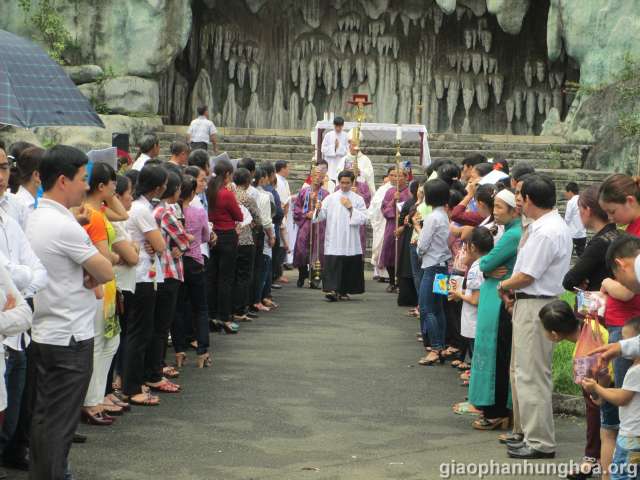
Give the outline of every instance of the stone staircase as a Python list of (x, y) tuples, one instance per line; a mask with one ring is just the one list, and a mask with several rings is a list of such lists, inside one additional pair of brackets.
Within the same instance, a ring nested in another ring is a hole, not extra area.
[[(511, 165), (523, 162), (530, 163), (539, 169), (567, 171), (581, 168), (589, 145), (568, 144), (556, 137), (447, 134), (430, 134), (429, 141), (432, 161), (443, 159), (450, 159), (459, 162), (471, 153), (480, 153), (489, 158), (501, 157), (508, 159)], [(314, 150), (307, 132), (298, 130), (279, 130), (241, 129), (221, 129), (218, 136), (219, 150), (227, 152), (231, 158), (251, 157), (258, 162), (284, 160), (290, 162), (290, 182), (293, 188), (299, 186), (306, 177), (311, 165)], [(394, 146), (378, 142), (365, 142), (363, 144), (363, 152), (367, 154), (373, 163), (377, 181), (381, 181), (386, 166), (394, 164), (396, 150)], [(165, 126), (164, 131), (158, 133), (161, 139), (163, 157), (169, 156), (168, 148), (171, 141), (179, 139), (184, 140), (186, 136), (186, 126)], [(414, 167), (414, 173), (421, 174), (423, 169), (419, 166), (419, 145), (415, 143), (403, 143), (400, 150), (403, 159), (411, 161)]]

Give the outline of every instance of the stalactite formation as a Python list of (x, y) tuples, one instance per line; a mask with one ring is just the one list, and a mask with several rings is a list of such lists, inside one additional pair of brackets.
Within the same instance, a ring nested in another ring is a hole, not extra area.
[(537, 134), (551, 107), (558, 108), (562, 116), (572, 99), (565, 98), (564, 85), (567, 79), (577, 80), (580, 73), (568, 56), (560, 55), (554, 63), (546, 59), (546, 18), (550, 0), (531, 1), (517, 0), (517, 9), (509, 13), (505, 2), (481, 0), (291, 0), (285, 4), (272, 0), (231, 0), (194, 8), (194, 22), (190, 43), (161, 80), (161, 88), (169, 100), (162, 103), (163, 114), (176, 124), (188, 121), (198, 102), (207, 102), (214, 115), (226, 126), (271, 128), (310, 128), (325, 111), (347, 112), (346, 101), (354, 91), (368, 93), (375, 103), (368, 113), (372, 121), (406, 123), (420, 121), (431, 131)]

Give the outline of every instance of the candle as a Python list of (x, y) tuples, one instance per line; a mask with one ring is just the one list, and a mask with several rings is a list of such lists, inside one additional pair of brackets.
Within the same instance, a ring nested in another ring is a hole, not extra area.
[(402, 140), (402, 127), (400, 126), (398, 126), (396, 130), (396, 141), (398, 141), (398, 142)]
[(329, 119), (329, 114), (326, 110), (324, 113), (323, 119), (326, 123)]
[(310, 135), (311, 145), (316, 146), (317, 138), (317, 132), (316, 130), (312, 130), (310, 133)]

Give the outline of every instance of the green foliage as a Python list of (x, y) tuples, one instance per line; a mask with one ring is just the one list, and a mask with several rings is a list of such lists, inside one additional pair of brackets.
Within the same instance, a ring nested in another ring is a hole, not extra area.
[(559, 393), (575, 395), (581, 395), (581, 388), (573, 382), (573, 351), (576, 345), (568, 341), (564, 341), (557, 344), (554, 350), (553, 356), (552, 373), (554, 390)]
[(107, 80), (115, 77), (114, 69), (109, 65), (104, 71), (104, 73), (97, 77), (95, 82), (96, 84), (95, 94), (90, 97), (89, 100), (95, 111), (99, 114), (107, 114), (112, 113), (104, 100), (105, 95), (104, 92), (104, 85)]
[(47, 46), (48, 54), (55, 60), (60, 63), (64, 63), (64, 53), (66, 49), (72, 45), (72, 38), (64, 23), (64, 19), (56, 10), (54, 4), (54, 0), (18, 0), (20, 6), (25, 16), (26, 22), (31, 24), (37, 31)]
[(60, 142), (56, 140), (58, 139), (48, 137), (41, 139), (41, 144), (44, 149), (48, 149), (51, 148), (59, 143)]
[[(575, 384), (573, 380), (573, 351), (576, 345), (568, 341), (564, 341), (557, 344), (554, 350), (552, 368), (552, 375), (555, 392), (574, 395), (581, 395), (581, 388)], [(571, 305), (575, 305), (575, 294), (571, 292), (565, 292), (560, 298)]]

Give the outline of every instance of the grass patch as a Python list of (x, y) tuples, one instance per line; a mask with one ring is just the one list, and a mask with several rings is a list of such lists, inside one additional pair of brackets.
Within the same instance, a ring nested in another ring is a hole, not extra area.
[[(581, 395), (581, 388), (573, 382), (573, 352), (576, 344), (564, 340), (556, 345), (553, 353), (552, 374), (554, 387), (554, 391), (565, 394), (577, 395)], [(575, 293), (571, 292), (565, 292), (560, 298), (573, 306), (575, 303)]]

